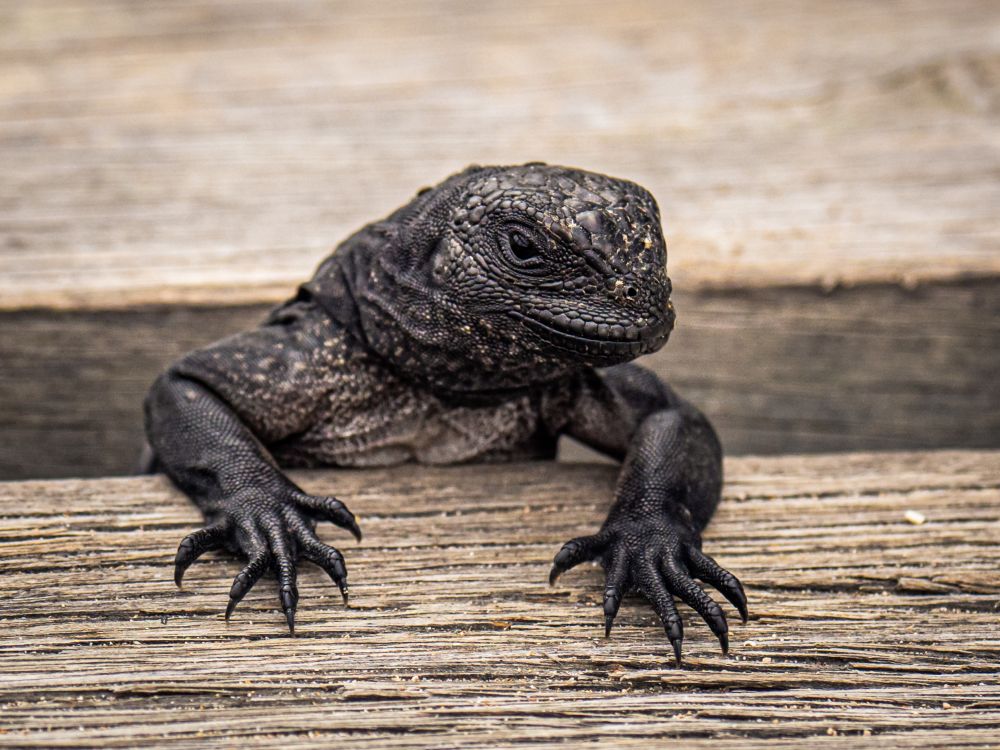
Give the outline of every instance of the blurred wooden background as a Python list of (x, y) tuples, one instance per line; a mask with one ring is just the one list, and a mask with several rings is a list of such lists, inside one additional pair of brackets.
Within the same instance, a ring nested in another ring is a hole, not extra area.
[(540, 160), (577, 165), (635, 179), (653, 190), (663, 207), (680, 318), (676, 336), (649, 362), (712, 414), (731, 453), (1000, 445), (1000, 126), (1000, 4), (986, 0), (950, 2), (508, 2), (167, 2), (8, 0), (0, 4), (0, 478), (98, 475), (130, 471), (141, 443), (141, 397), (156, 371), (183, 351), (258, 321), (268, 306), (290, 294), (338, 240), (464, 164)]

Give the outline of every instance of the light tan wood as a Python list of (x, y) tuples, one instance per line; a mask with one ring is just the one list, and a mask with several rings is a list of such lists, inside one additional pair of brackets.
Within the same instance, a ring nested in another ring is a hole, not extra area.
[(403, 203), (418, 188), (472, 162), (502, 163), (536, 159), (577, 165), (634, 178), (652, 188), (664, 208), (674, 278), (680, 288), (801, 283), (919, 282), (1000, 272), (1000, 150), (997, 146), (1000, 120), (1000, 5), (990, 0), (871, 2), (664, 2), (660, 0), (478, 3), (452, 2), (234, 2), (155, 3), (6, 0), (0, 11), (0, 307), (105, 308), (154, 303), (248, 303), (281, 300), (346, 233)]
[[(171, 558), (179, 538), (198, 524), (198, 514), (162, 477), (0, 484), (0, 747), (125, 746), (418, 747), (450, 748), (547, 745), (602, 740), (607, 746), (810, 747), (837, 737), (859, 747), (993, 746), (1000, 717), (1000, 639), (997, 634), (1000, 551), (1000, 453), (938, 452), (735, 459), (728, 461), (726, 498), (706, 537), (706, 549), (743, 579), (750, 599), (751, 623), (733, 624), (731, 657), (723, 658), (705, 626), (686, 609), (686, 668), (672, 668), (663, 631), (641, 600), (626, 601), (610, 641), (601, 637), (600, 570), (587, 567), (570, 572), (552, 589), (545, 584), (549, 561), (564, 540), (599, 525), (609, 501), (615, 470), (608, 466), (539, 464), (297, 474), (309, 490), (338, 493), (360, 515), (367, 539), (359, 546), (329, 528), (321, 534), (346, 552), (352, 585), (352, 606), (344, 610), (330, 582), (316, 568), (302, 570), (299, 638), (285, 636), (272, 581), (261, 582), (227, 626), (221, 615), (236, 561), (212, 554), (189, 570), (182, 592), (171, 581)], [(908, 510), (924, 514), (920, 526), (907, 521)]]

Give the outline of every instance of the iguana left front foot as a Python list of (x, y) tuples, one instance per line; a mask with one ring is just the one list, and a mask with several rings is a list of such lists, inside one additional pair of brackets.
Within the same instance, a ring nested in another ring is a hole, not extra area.
[(721, 608), (693, 579), (697, 578), (716, 587), (739, 612), (744, 623), (748, 620), (746, 595), (739, 580), (702, 552), (700, 534), (683, 524), (666, 520), (616, 519), (608, 522), (597, 534), (574, 539), (566, 543), (555, 557), (549, 580), (552, 585), (562, 573), (583, 562), (599, 560), (606, 574), (603, 604), (605, 619), (605, 636), (609, 635), (624, 596), (632, 590), (640, 592), (650, 603), (659, 616), (673, 648), (676, 661), (680, 665), (683, 636), (683, 624), (674, 602), (675, 596), (699, 613), (719, 640), (723, 654), (729, 653), (728, 622)]

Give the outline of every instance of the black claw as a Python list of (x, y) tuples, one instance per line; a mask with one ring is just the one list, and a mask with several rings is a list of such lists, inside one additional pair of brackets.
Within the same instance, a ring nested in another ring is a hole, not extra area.
[(196, 556), (192, 554), (194, 548), (192, 543), (190, 537), (185, 537), (179, 545), (175, 558), (174, 582), (177, 587), (181, 587), (183, 576), (186, 570), (194, 561)]
[(679, 667), (682, 665), (682, 639), (670, 639), (673, 648), (675, 659), (675, 665)]
[(730, 600), (738, 610), (743, 624), (747, 623), (749, 618), (748, 613), (748, 609), (746, 596), (741, 584), (737, 581), (739, 598), (736, 601)]
[(677, 640), (679, 641), (683, 639), (683, 628), (679, 620), (675, 620), (668, 625), (666, 629), (668, 636), (671, 640)]
[(682, 664), (682, 652), (683, 630), (679, 621), (673, 621), (666, 628), (666, 632), (673, 648), (676, 665), (679, 666)]
[(187, 568), (204, 552), (225, 546), (227, 542), (249, 557), (249, 562), (233, 579), (225, 612), (226, 622), (230, 621), (238, 605), (268, 570), (273, 570), (278, 578), (280, 603), (291, 635), (295, 636), (295, 616), (299, 597), (296, 587), (296, 568), (299, 555), (322, 566), (339, 587), (345, 607), (349, 601), (346, 569), (342, 555), (335, 549), (324, 544), (315, 536), (313, 519), (328, 520), (349, 530), (359, 542), (363, 536), (354, 515), (339, 501), (331, 497), (315, 497), (296, 491), (293, 496), (298, 507), (286, 505), (260, 512), (255, 511), (246, 518), (237, 519), (232, 513), (227, 513), (224, 518), (185, 537), (179, 545), (175, 556), (174, 577), (178, 587)]
[(558, 567), (560, 566), (553, 565), (548, 577), (548, 582), (550, 586), (553, 586), (561, 573), (564, 572)]
[(342, 596), (345, 607), (348, 602), (348, 588), (346, 571), (342, 563), (335, 561), (333, 572), (327, 568), (328, 573), (338, 587)]
[(185, 537), (179, 545), (175, 558), (174, 580), (176, 585), (180, 588), (185, 571), (202, 555), (208, 551), (221, 547), (226, 528), (222, 525), (217, 524), (196, 531)]
[(594, 558), (598, 554), (596, 536), (582, 537), (568, 541), (554, 557), (553, 566), (549, 575), (549, 584), (553, 585), (559, 576), (564, 572), (587, 560)]
[(715, 586), (723, 595), (738, 611), (744, 624), (748, 623), (748, 609), (746, 596), (741, 583), (731, 574), (725, 571), (725, 575), (721, 577), (716, 581), (709, 580), (708, 582)]
[(249, 590), (252, 584), (248, 585), (247, 578), (242, 571), (233, 582), (229, 596), (229, 602), (226, 612), (226, 620), (228, 621), (236, 607)]
[(585, 561), (599, 559), (607, 574), (603, 601), (605, 637), (609, 637), (623, 597), (630, 590), (640, 590), (659, 615), (672, 648), (677, 666), (682, 666), (683, 624), (676, 607), (675, 596), (697, 611), (718, 639), (723, 655), (728, 655), (730, 644), (726, 614), (716, 601), (694, 580), (693, 576), (713, 585), (728, 599), (739, 612), (744, 622), (748, 620), (746, 596), (738, 579), (701, 552), (699, 545), (658, 547), (664, 542), (653, 534), (651, 554), (637, 556), (629, 540), (621, 538), (617, 530), (607, 525), (599, 533), (570, 540), (555, 555), (549, 575), (550, 586), (564, 572)]
[(230, 599), (226, 611), (227, 622), (238, 604), (253, 587), (263, 574), (267, 566), (268, 560), (267, 555), (260, 555), (252, 560), (234, 579), (229, 595)]
[(359, 543), (362, 539), (362, 532), (353, 513), (339, 501), (331, 499), (330, 504), (332, 505), (331, 514), (334, 523), (349, 531)]
[(712, 631), (721, 641), (724, 638), (728, 639), (728, 625), (724, 614), (719, 608), (715, 613), (715, 617), (705, 618)]
[(297, 592), (289, 588), (283, 588), (280, 592), (280, 599), (286, 618), (291, 636), (295, 634), (294, 626), (295, 614), (298, 598)]
[(361, 542), (363, 536), (354, 514), (340, 501), (333, 497), (326, 497), (318, 498), (303, 494), (299, 494), (300, 502), (312, 512), (347, 530), (355, 537), (356, 541)]
[(345, 606), (348, 602), (347, 572), (344, 564), (342, 555), (335, 549), (324, 544), (314, 537), (310, 536), (303, 539), (303, 549), (306, 557), (321, 567), (338, 587), (341, 593)]
[(558, 578), (565, 570), (565, 568), (557, 564), (554, 564), (549, 573), (548, 580), (549, 585), (553, 586)]
[(575, 542), (567, 542), (560, 550), (554, 558), (552, 567), (549, 574), (549, 584), (553, 586), (555, 582), (562, 573), (569, 569), (569, 564), (576, 552), (577, 546)]
[(348, 524), (346, 524), (346, 527), (355, 538), (357, 542), (361, 542), (363, 537), (362, 532), (354, 517), (352, 515)]
[(348, 596), (349, 596), (346, 570), (343, 565), (344, 564), (338, 562), (338, 576), (334, 579), (342, 595), (344, 605), (348, 605)]
[(603, 607), (605, 616), (605, 638), (609, 637), (614, 620), (618, 612), (621, 602), (621, 597), (617, 589), (613, 587), (607, 587), (605, 591)]

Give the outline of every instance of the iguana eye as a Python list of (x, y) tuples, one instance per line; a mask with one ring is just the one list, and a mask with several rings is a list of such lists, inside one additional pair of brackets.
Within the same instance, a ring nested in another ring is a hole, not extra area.
[(539, 256), (540, 252), (536, 245), (527, 237), (519, 231), (514, 230), (508, 237), (508, 244), (511, 254), (518, 260), (522, 262), (529, 261)]

